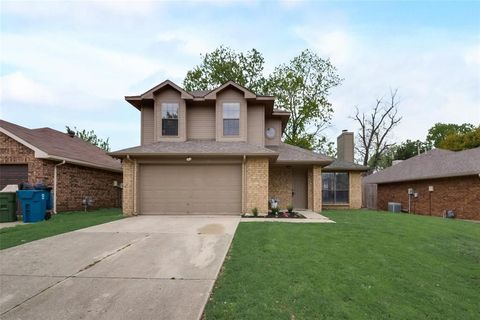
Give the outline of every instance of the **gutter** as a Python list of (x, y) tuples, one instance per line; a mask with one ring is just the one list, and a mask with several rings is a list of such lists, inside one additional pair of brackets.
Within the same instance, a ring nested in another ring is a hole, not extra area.
[(57, 167), (58, 167), (65, 164), (67, 162), (64, 160), (60, 163), (55, 165), (54, 168), (54, 183), (53, 206), (53, 213), (56, 214), (57, 214)]

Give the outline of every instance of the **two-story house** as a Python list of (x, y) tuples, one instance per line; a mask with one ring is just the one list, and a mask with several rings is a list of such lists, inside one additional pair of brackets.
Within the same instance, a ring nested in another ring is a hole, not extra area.
[(141, 145), (135, 147), (113, 152), (112, 156), (122, 159), (123, 169), (123, 209), (125, 215), (182, 213), (239, 214), (256, 208), (261, 212), (268, 212), (269, 198), (278, 198), (281, 209), (291, 204), (297, 209), (322, 210), (322, 204), (331, 206), (357, 208), (361, 206), (360, 173), (367, 168), (353, 164), (353, 133), (343, 132), (339, 139), (339, 154), (343, 160), (336, 160), (321, 154), (283, 143), (280, 139), (291, 114), (273, 107), (276, 99), (272, 96), (260, 96), (235, 83), (230, 81), (213, 90), (189, 92), (168, 80), (138, 96), (127, 96), (126, 100), (141, 112)]

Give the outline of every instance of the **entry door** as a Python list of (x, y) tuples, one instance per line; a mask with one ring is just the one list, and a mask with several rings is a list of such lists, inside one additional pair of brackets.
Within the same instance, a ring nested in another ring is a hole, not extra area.
[(293, 205), (295, 209), (307, 209), (307, 168), (297, 168), (293, 167), (293, 181), (292, 185), (293, 189), (292, 191)]

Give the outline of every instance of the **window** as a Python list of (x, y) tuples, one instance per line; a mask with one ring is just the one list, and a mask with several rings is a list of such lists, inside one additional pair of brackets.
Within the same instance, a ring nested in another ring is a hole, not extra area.
[(179, 108), (178, 103), (162, 103), (162, 136), (178, 136), (178, 110)]
[(323, 172), (322, 175), (322, 202), (325, 204), (349, 204), (349, 174), (346, 172)]
[(240, 107), (240, 103), (223, 103), (223, 136), (239, 136), (239, 129)]

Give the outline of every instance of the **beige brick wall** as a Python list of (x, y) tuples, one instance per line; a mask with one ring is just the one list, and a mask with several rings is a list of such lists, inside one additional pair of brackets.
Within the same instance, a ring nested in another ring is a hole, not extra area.
[(313, 166), (311, 167), (309, 167), (307, 173), (307, 207), (309, 210), (313, 210)]
[(321, 212), (322, 210), (322, 197), (321, 166), (315, 166), (314, 164), (312, 171), (312, 197), (313, 197), (312, 201), (313, 211), (317, 212)]
[(257, 208), (259, 212), (264, 213), (268, 211), (268, 198), (269, 194), (268, 190), (269, 186), (269, 162), (267, 158), (247, 158), (245, 166), (246, 172), (246, 211), (250, 212), (252, 208)]
[(280, 209), (285, 209), (288, 205), (292, 204), (292, 187), (293, 171), (292, 167), (282, 166), (269, 166), (269, 198), (275, 198), (279, 200), (279, 205)]
[(122, 161), (123, 173), (123, 203), (122, 207), (124, 216), (131, 216), (136, 214), (134, 209), (135, 195), (136, 190), (135, 185), (135, 163), (131, 160), (125, 159)]
[(350, 172), (349, 173), (349, 208), (353, 209), (357, 209), (361, 208), (362, 204), (362, 195), (361, 176), (361, 172), (356, 172), (352, 171)]

